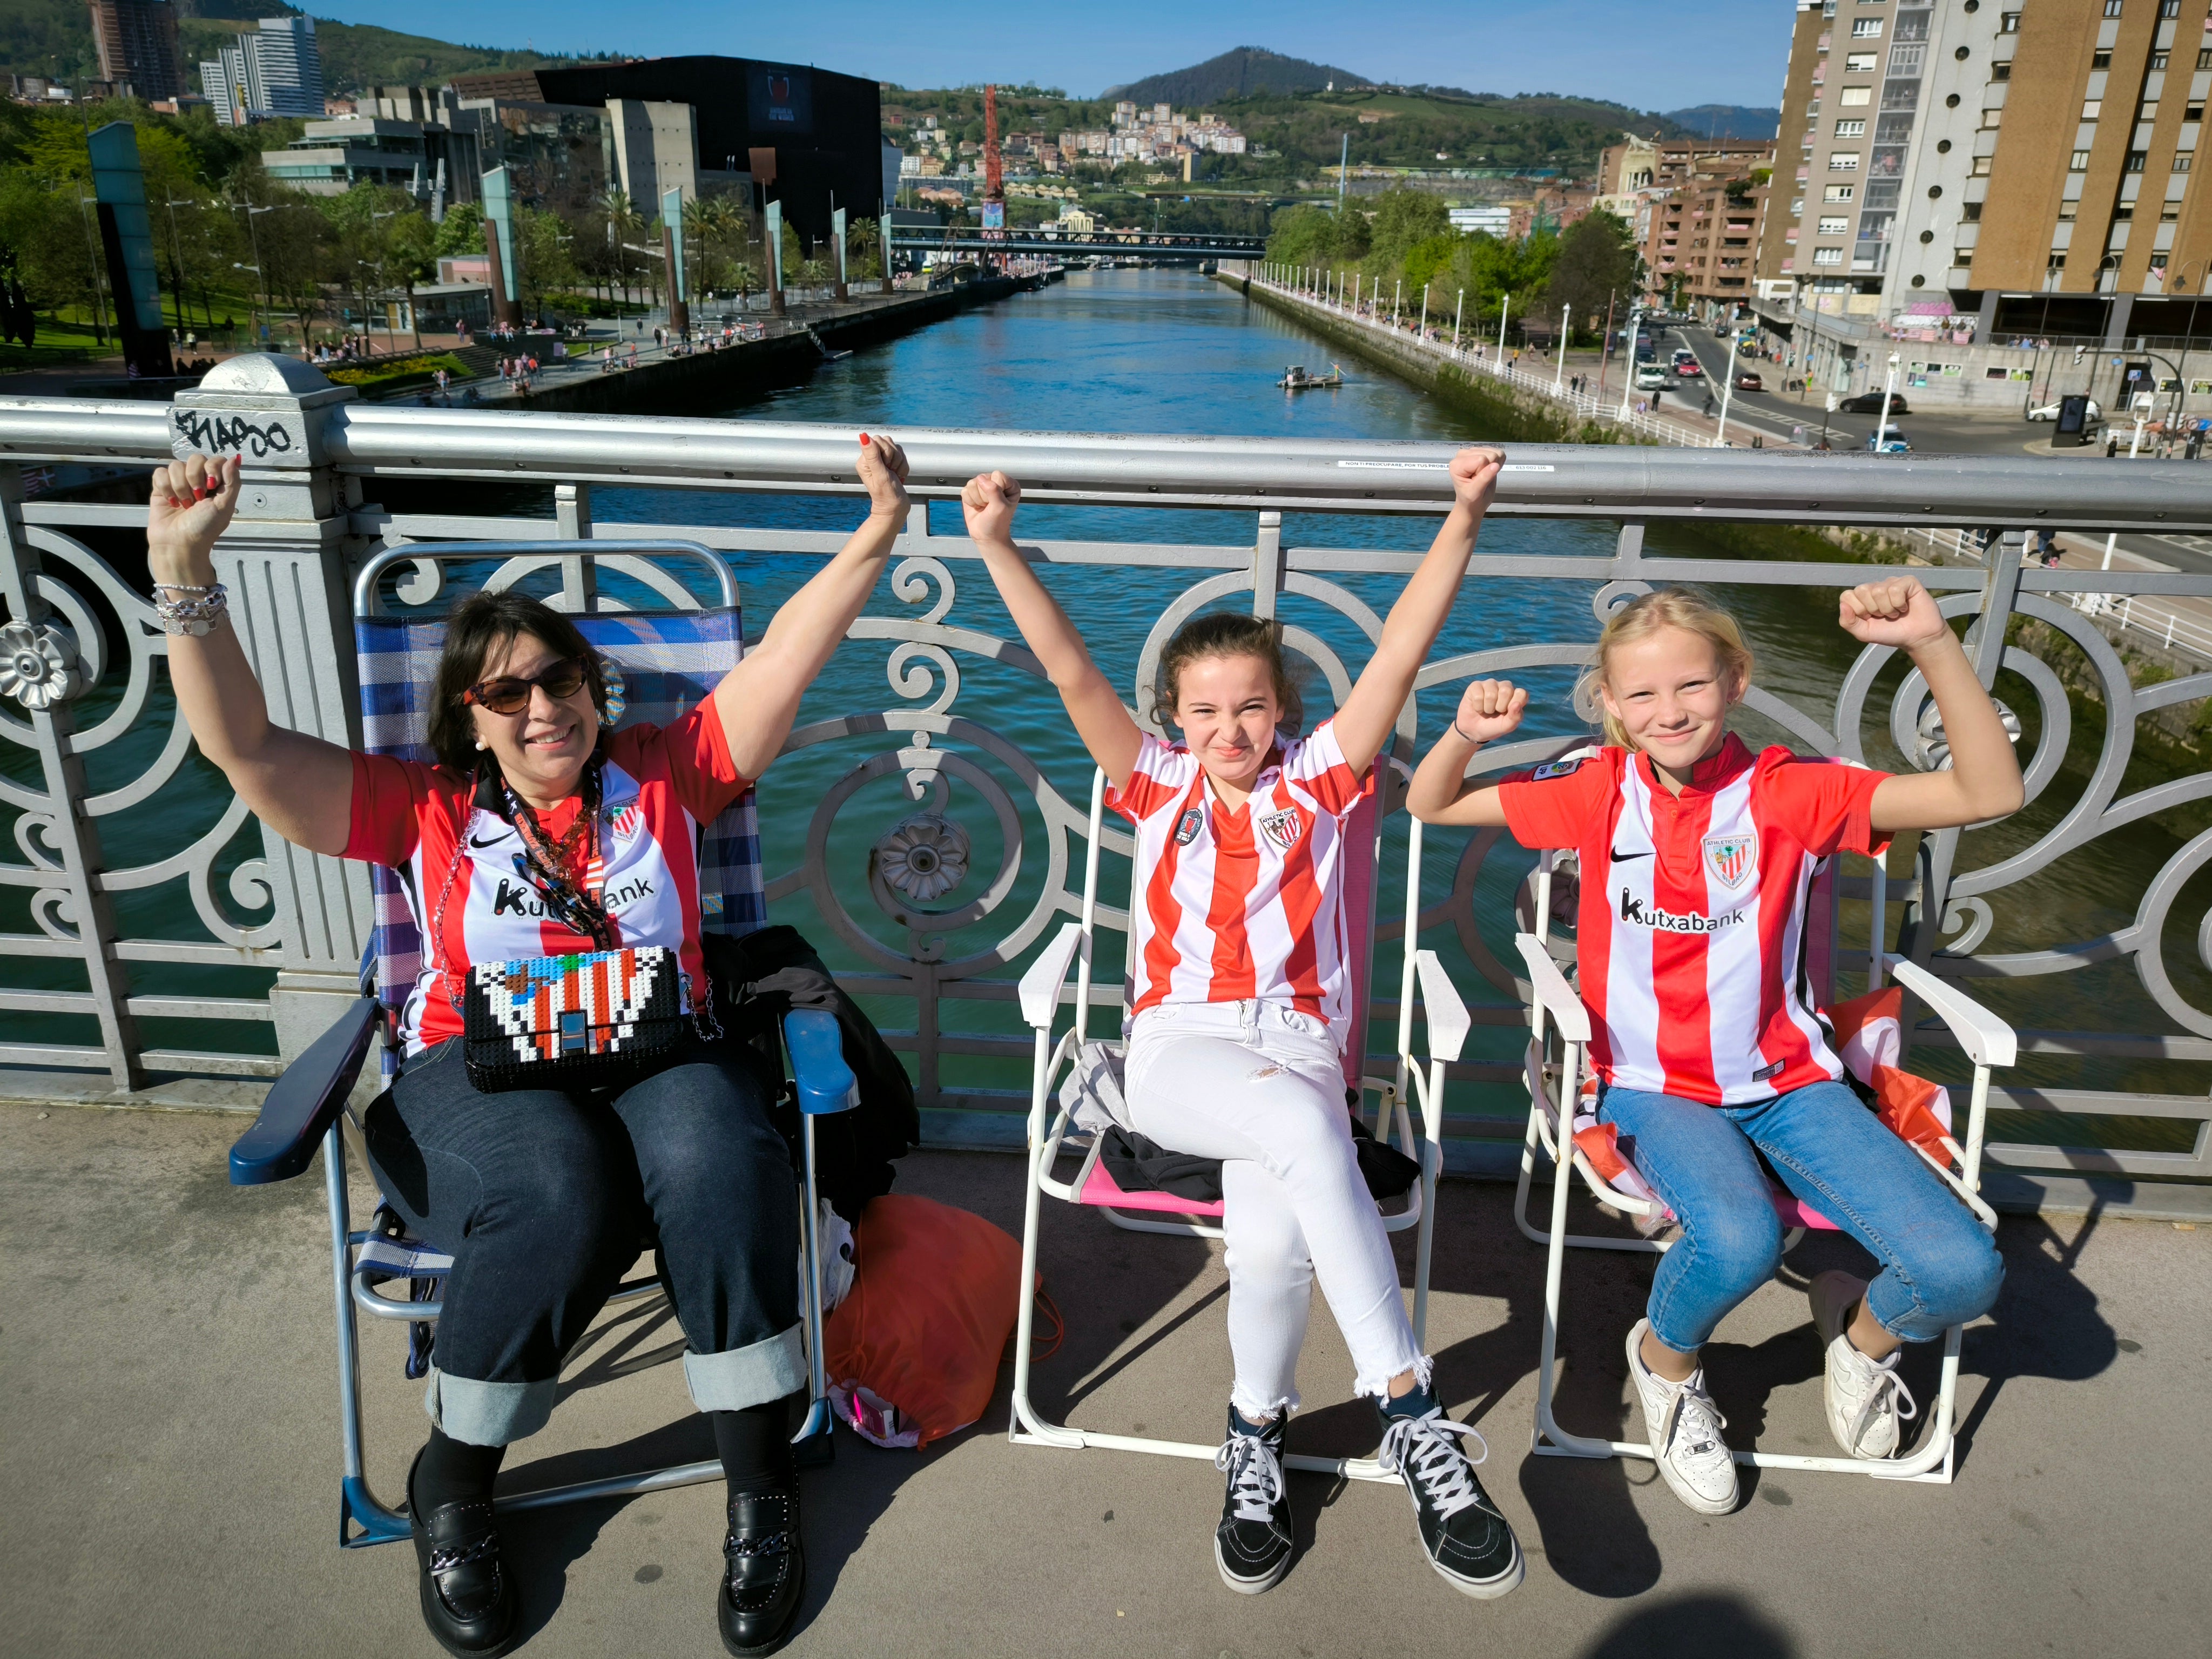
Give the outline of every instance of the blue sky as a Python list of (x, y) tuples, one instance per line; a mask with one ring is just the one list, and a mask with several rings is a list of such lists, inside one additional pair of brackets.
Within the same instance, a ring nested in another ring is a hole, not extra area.
[(709, 52), (808, 64), (917, 86), (1026, 81), (1092, 96), (1109, 85), (1193, 64), (1244, 44), (1338, 65), (1381, 81), (1429, 82), (1499, 93), (1547, 91), (1606, 98), (1650, 111), (1711, 102), (1770, 106), (1778, 102), (1794, 9), (1790, 0), (1711, 0), (1668, 24), (1649, 5), (1594, 0), (1575, 4), (1500, 4), (1498, 0), (1406, 0), (1385, 6), (1354, 0), (1132, 0), (1018, 5), (955, 0), (890, 4), (878, 0), (814, 0), (811, 4), (725, 6), (658, 0), (612, 7), (600, 0), (307, 0), (314, 14), (487, 46), (653, 56)]

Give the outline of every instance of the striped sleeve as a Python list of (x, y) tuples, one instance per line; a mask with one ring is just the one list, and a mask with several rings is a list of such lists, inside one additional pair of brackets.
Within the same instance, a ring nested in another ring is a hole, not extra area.
[(1607, 748), (1593, 757), (1553, 763), (1506, 777), (1498, 786), (1499, 799), (1510, 833), (1524, 848), (1534, 849), (1580, 848), (1594, 823), (1607, 823), (1607, 804), (1619, 790), (1618, 763), (1607, 763), (1622, 752)]
[(1139, 753), (1126, 786), (1117, 789), (1109, 783), (1104, 797), (1106, 807), (1133, 823), (1140, 823), (1176, 804), (1188, 789), (1196, 772), (1196, 762), (1181, 744), (1169, 745), (1147, 732), (1142, 735)]
[(1761, 755), (1762, 799), (1769, 812), (1817, 857), (1844, 851), (1875, 856), (1887, 849), (1888, 838), (1874, 830), (1869, 818), (1873, 795), (1889, 774), (1839, 759), (1798, 756), (1777, 746)]
[(664, 728), (645, 725), (626, 727), (609, 734), (609, 757), (635, 777), (647, 777), (657, 771), (666, 776), (678, 802), (699, 824), (710, 823), (753, 784), (734, 765), (716, 702), (711, 696)]
[(1340, 818), (1349, 813), (1363, 796), (1372, 766), (1367, 774), (1354, 773), (1334, 736), (1333, 720), (1325, 721), (1308, 738), (1293, 743), (1285, 763), (1285, 775), (1326, 812)]
[(349, 836), (343, 857), (388, 866), (403, 866), (411, 857), (422, 839), (422, 817), (428, 808), (434, 775), (434, 769), (418, 763), (354, 751)]

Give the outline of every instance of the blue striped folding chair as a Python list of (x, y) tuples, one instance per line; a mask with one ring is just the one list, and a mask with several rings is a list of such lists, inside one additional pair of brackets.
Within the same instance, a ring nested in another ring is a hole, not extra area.
[[(445, 635), (444, 611), (420, 607), (396, 615), (390, 601), (398, 567), (416, 567), (439, 592), (451, 576), (492, 566), (476, 586), (499, 588), (531, 582), (549, 568), (561, 575), (561, 592), (550, 597), (611, 664), (610, 719), (666, 724), (697, 704), (743, 655), (742, 618), (734, 574), (720, 555), (694, 543), (599, 541), (414, 544), (379, 553), (365, 564), (356, 583), (355, 611), (364, 747), (375, 753), (428, 761), (426, 703)], [(423, 948), (396, 872), (373, 866), (373, 936), (364, 956), (362, 999), (286, 1070), (229, 1157), (234, 1185), (265, 1184), (301, 1175), (322, 1148), (333, 1262), (343, 1453), (340, 1545), (351, 1547), (408, 1538), (407, 1516), (375, 1498), (364, 1475), (356, 1313), (409, 1323), (408, 1376), (423, 1375), (449, 1257), (405, 1235), (390, 1208), (381, 1206), (368, 1230), (351, 1229), (340, 1119), (373, 1045), (381, 1036), (384, 1076), (394, 1070), (391, 1016), (419, 975)], [(848, 1109), (858, 1098), (833, 1015), (801, 1009), (787, 1014), (783, 1030), (800, 1115), (802, 1316), (810, 1359), (810, 1407), (797, 1440), (804, 1462), (827, 1459), (830, 1422), (823, 1362), (814, 1116)], [(754, 793), (750, 791), (704, 831), (699, 858), (702, 922), (708, 931), (738, 936), (765, 925), (766, 905)], [(720, 1463), (710, 1461), (501, 1496), (501, 1510), (534, 1508), (720, 1479)], [(659, 1294), (657, 1278), (623, 1283), (610, 1301)], [(404, 1285), (405, 1300), (381, 1289)]]

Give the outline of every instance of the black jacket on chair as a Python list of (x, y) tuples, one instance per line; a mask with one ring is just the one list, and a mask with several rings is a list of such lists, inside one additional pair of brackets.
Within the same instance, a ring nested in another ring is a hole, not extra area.
[[(704, 957), (713, 985), (713, 1006), (726, 1037), (756, 1047), (781, 1077), (781, 1016), (793, 1007), (830, 1011), (839, 1022), (844, 1057), (858, 1084), (860, 1099), (855, 1110), (816, 1119), (818, 1187), (840, 1216), (856, 1224), (867, 1200), (890, 1190), (895, 1177), (890, 1164), (920, 1144), (919, 1115), (912, 1084), (904, 1067), (868, 1017), (839, 987), (811, 945), (791, 926), (771, 926), (736, 939), (708, 933), (702, 939)], [(795, 1104), (787, 1098), (781, 1107), (780, 1126), (795, 1147), (799, 1128)]]

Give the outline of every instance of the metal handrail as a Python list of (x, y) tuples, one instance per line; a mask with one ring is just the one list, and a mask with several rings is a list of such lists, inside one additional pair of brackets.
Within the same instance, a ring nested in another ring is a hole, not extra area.
[[(1674, 449), (1641, 446), (1512, 445), (1494, 510), (1508, 515), (1836, 523), (1865, 526), (2024, 525), (2050, 529), (2212, 531), (2212, 491), (2183, 469), (2063, 467), (2031, 457)], [(917, 497), (949, 498), (977, 472), (1001, 467), (1019, 477), (1030, 501), (1229, 507), (1361, 513), (1436, 512), (1449, 505), (1451, 443), (944, 429), (882, 427), (906, 449)], [(379, 406), (344, 400), (324, 410), (323, 442), (340, 473), (605, 482), (832, 495), (865, 493), (851, 471), (854, 428), (807, 423)], [(172, 456), (172, 417), (161, 405), (27, 398), (0, 402), (0, 460), (167, 460)]]

